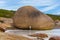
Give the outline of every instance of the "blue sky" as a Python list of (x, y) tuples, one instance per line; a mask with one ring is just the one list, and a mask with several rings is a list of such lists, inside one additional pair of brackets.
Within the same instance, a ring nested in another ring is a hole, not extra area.
[(21, 7), (23, 6), (27, 6), (28, 5), (33, 6), (39, 10), (45, 13), (51, 14), (60, 15), (60, 0), (0, 0), (0, 9), (5, 9), (12, 10), (16, 10)]

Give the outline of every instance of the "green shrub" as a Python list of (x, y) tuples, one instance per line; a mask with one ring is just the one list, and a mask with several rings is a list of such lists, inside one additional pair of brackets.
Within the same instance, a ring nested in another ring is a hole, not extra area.
[(47, 14), (49, 16), (54, 20), (58, 20), (56, 19), (60, 20), (60, 15), (57, 15)]
[(14, 14), (14, 13), (8, 10), (0, 9), (0, 17), (2, 17), (11, 18)]

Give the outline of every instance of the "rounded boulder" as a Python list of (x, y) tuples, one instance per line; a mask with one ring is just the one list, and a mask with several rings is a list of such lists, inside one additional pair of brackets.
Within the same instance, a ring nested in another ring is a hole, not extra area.
[(13, 22), (14, 26), (20, 28), (25, 29), (29, 29), (31, 26), (31, 29), (38, 30), (44, 30), (42, 29), (46, 30), (44, 29), (50, 29), (54, 28), (55, 24), (53, 20), (51, 19), (53, 18), (51, 18), (47, 15), (42, 12), (31, 6), (24, 6), (20, 8), (19, 8), (16, 12), (13, 18)]

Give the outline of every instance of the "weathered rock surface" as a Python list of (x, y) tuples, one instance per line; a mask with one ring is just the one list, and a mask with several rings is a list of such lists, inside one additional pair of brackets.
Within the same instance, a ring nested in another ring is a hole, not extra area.
[(54, 37), (50, 37), (49, 40), (60, 40), (60, 36), (52, 36)]
[[(12, 25), (5, 23), (0, 23), (0, 28), (1, 28), (5, 30), (6, 29), (12, 27)], [(0, 30), (1, 30), (2, 29), (0, 29)]]
[(8, 24), (12, 23), (13, 23), (13, 22), (12, 18), (8, 18), (0, 17), (0, 22), (3, 21), (3, 23), (10, 23)]
[(33, 40), (28, 38), (21, 36), (13, 35), (1, 32), (0, 33), (0, 40)]
[(29, 36), (35, 37), (46, 38), (48, 37), (48, 35), (43, 33), (39, 33), (30, 35)]
[(56, 26), (56, 28), (60, 28), (60, 20), (56, 20), (55, 22)]
[(19, 8), (16, 12), (13, 18), (14, 27), (15, 25), (16, 27), (26, 29), (24, 28), (29, 28), (30, 25), (32, 29), (40, 29), (38, 30), (43, 29), (50, 29), (54, 28), (54, 24), (55, 25), (53, 20), (48, 16), (44, 14), (38, 10), (31, 6), (26, 6)]
[(7, 28), (13, 27), (12, 26), (13, 20), (10, 18), (8, 18), (0, 17), (0, 30), (3, 31)]

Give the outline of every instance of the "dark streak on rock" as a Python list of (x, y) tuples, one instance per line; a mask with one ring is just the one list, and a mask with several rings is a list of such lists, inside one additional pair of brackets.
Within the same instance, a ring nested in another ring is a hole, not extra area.
[(36, 17), (40, 16), (40, 15), (39, 11), (35, 11), (35, 12), (30, 13), (32, 14), (27, 15), (32, 18), (36, 18)]

